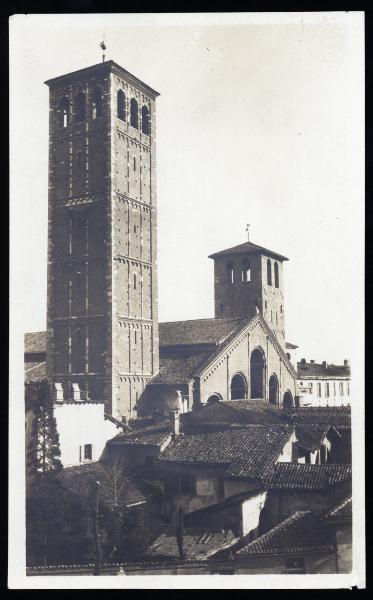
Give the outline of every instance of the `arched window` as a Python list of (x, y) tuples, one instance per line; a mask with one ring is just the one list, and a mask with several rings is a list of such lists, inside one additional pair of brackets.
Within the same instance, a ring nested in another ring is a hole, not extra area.
[(63, 127), (63, 128), (67, 126), (69, 121), (69, 100), (67, 96), (61, 98), (58, 104), (58, 112), (57, 110), (58, 118), (58, 127)]
[(242, 282), (249, 282), (251, 281), (251, 277), (250, 262), (246, 259), (242, 261), (241, 274), (241, 278)]
[(279, 288), (279, 269), (278, 264), (276, 261), (274, 264), (274, 275), (275, 287), (278, 288)]
[(269, 381), (269, 402), (272, 404), (277, 405), (278, 403), (278, 394), (279, 388), (278, 379), (275, 373), (273, 373), (270, 378)]
[(268, 258), (267, 260), (267, 285), (272, 285), (272, 271), (271, 262)]
[(102, 91), (100, 87), (96, 86), (93, 90), (92, 99), (92, 119), (100, 118), (102, 115)]
[(231, 400), (241, 400), (247, 398), (247, 383), (245, 377), (240, 373), (236, 373), (233, 377), (231, 381)]
[(125, 122), (126, 120), (125, 98), (125, 93), (121, 90), (118, 90), (117, 95), (117, 117), (121, 120)]
[(148, 107), (145, 105), (143, 105), (141, 110), (142, 116), (142, 132), (147, 135), (150, 135), (150, 113)]
[(75, 96), (74, 107), (75, 122), (80, 122), (85, 120), (85, 95), (81, 92), (80, 92)]
[(291, 393), (289, 390), (285, 392), (283, 398), (283, 408), (286, 409), (291, 409), (293, 406), (293, 398)]
[(130, 107), (130, 125), (135, 128), (138, 129), (138, 104), (135, 98), (131, 98)]
[(265, 371), (264, 354), (261, 348), (256, 348), (252, 353), (250, 359), (250, 380), (251, 398), (253, 399), (264, 398), (264, 373)]
[(227, 266), (227, 274), (228, 282), (230, 283), (234, 283), (234, 270), (233, 265), (232, 263), (228, 263)]

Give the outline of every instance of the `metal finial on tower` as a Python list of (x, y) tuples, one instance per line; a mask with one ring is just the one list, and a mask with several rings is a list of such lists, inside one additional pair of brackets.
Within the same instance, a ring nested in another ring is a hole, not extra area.
[(102, 48), (102, 62), (106, 61), (105, 60), (105, 51), (107, 47), (106, 46), (104, 39), (103, 40), (100, 44), (99, 43), (101, 50)]
[(249, 232), (250, 224), (247, 224), (246, 227), (245, 231), (247, 232), (247, 238), (249, 242), (249, 234), (250, 236)]

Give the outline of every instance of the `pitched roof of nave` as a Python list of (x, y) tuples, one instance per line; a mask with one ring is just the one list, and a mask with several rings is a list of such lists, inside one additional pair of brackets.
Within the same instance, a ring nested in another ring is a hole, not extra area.
[(240, 254), (264, 254), (271, 257), (275, 258), (281, 261), (289, 260), (288, 258), (282, 255), (277, 253), (258, 245), (248, 241), (244, 243), (209, 255), (209, 258), (216, 259), (214, 258), (227, 255)]
[(220, 345), (233, 333), (237, 331), (251, 319), (245, 318), (229, 318), (225, 319), (208, 318), (192, 320), (167, 322), (159, 323), (159, 341), (160, 347), (166, 346), (189, 345)]

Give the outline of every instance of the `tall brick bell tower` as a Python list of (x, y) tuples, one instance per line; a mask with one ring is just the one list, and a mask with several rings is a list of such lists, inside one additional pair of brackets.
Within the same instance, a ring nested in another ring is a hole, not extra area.
[(158, 345), (157, 289), (155, 129), (156, 125), (155, 101), (158, 93), (114, 62), (108, 61), (46, 81), (50, 91), (49, 118), (49, 196), (47, 346), (47, 371), (58, 400), (63, 403), (105, 403), (105, 412), (114, 417), (128, 419), (136, 416), (136, 405), (150, 378), (158, 372), (159, 360)]

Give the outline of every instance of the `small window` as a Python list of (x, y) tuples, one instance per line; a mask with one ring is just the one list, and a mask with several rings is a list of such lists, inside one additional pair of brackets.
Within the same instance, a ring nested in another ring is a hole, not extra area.
[(85, 120), (85, 95), (81, 92), (79, 92), (75, 97), (74, 104), (74, 108), (75, 122), (81, 122)]
[(184, 473), (179, 475), (180, 479), (180, 492), (183, 493), (190, 495), (194, 495), (196, 492), (196, 484), (195, 475), (191, 473)]
[(271, 262), (268, 258), (267, 260), (267, 285), (272, 285), (272, 271)]
[[(286, 353), (286, 355), (289, 361), (290, 361), (291, 357), (290, 353)], [(302, 382), (299, 384), (302, 385)]]
[(134, 233), (138, 232), (137, 231), (137, 227), (138, 226), (134, 225)]
[(329, 397), (330, 393), (330, 387), (329, 382), (326, 382), (325, 385), (325, 393), (326, 397)]
[(134, 155), (133, 160), (133, 170), (136, 171), (136, 158)]
[(101, 117), (102, 115), (102, 92), (101, 88), (97, 86), (97, 87), (94, 88), (92, 96), (92, 119), (96, 119)]
[(282, 306), (281, 304), (280, 309), (281, 315), (283, 312), (283, 304)]
[(58, 104), (57, 115), (58, 113), (58, 126), (63, 128), (67, 127), (69, 118), (69, 101), (68, 97), (64, 97), (62, 98), (61, 98)]
[(135, 329), (134, 336), (134, 343), (137, 344), (137, 332)]
[(130, 125), (135, 128), (138, 129), (138, 104), (135, 98), (131, 98), (130, 107)]
[(339, 387), (340, 385), (340, 396), (344, 396), (344, 387), (343, 382), (340, 382)]
[(146, 135), (150, 135), (150, 115), (149, 110), (147, 106), (143, 105), (141, 110), (142, 116), (142, 132), (146, 134)]
[(278, 288), (279, 288), (279, 269), (278, 264), (276, 261), (274, 264), (274, 273), (275, 287)]
[(84, 447), (84, 460), (92, 460), (92, 444), (85, 444)]
[(350, 384), (348, 381), (346, 385), (347, 385), (347, 395), (350, 395)]
[(136, 290), (137, 284), (137, 278), (135, 273), (133, 276), (133, 284), (134, 290)]
[(244, 260), (242, 263), (241, 274), (241, 278), (242, 282), (250, 282), (251, 280), (251, 275), (250, 264), (248, 260)]
[(318, 382), (317, 387), (317, 393), (318, 397), (321, 397), (321, 384), (322, 383)]
[(230, 283), (234, 283), (234, 269), (232, 263), (228, 263), (227, 265), (227, 269), (228, 281)]
[(265, 309), (267, 309), (267, 302), (265, 299)]
[(125, 122), (126, 120), (125, 99), (125, 95), (123, 91), (122, 90), (118, 90), (117, 95), (117, 117), (121, 120)]

